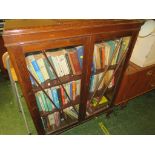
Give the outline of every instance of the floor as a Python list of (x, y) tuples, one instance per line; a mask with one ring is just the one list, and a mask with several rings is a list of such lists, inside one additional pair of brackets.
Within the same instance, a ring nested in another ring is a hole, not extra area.
[[(120, 107), (115, 107), (115, 112), (110, 115), (110, 118), (106, 118), (104, 114), (78, 126), (71, 129), (61, 134), (66, 135), (102, 135), (106, 134), (117, 135), (154, 135), (155, 133), (155, 90), (148, 93), (147, 93), (130, 101), (128, 105), (124, 109), (120, 109)], [(9, 81), (3, 78), (2, 77), (0, 73), (0, 134), (3, 135), (23, 135), (28, 134), (24, 125), (23, 118), (22, 119), (21, 114), (18, 110), (18, 107), (14, 100), (11, 89), (11, 86)], [(34, 126), (26, 105), (24, 99), (22, 99), (28, 122), (30, 128), (33, 135), (36, 135), (37, 133)]]

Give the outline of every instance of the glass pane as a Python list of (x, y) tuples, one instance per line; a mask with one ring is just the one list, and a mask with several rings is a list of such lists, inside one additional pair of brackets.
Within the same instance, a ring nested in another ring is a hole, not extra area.
[(95, 43), (94, 48), (93, 60), (92, 67), (91, 69), (92, 73), (90, 80), (89, 101), (88, 99), (87, 106), (87, 116), (89, 116), (93, 114), (108, 108), (113, 95), (114, 89), (118, 79), (119, 79), (119, 76), (123, 62), (127, 52), (129, 43), (131, 37), (124, 37), (113, 40), (105, 41), (104, 41), (97, 43)]
[(83, 54), (84, 50), (83, 46), (79, 45), (79, 46), (59, 48), (60, 49), (51, 49), (44, 51), (37, 51), (27, 54), (26, 57), (27, 68), (28, 68), (33, 89), (36, 98), (37, 104), (45, 130), (48, 132), (54, 131), (61, 128), (71, 124), (77, 122), (78, 118), (80, 98), (81, 76), (82, 72)]

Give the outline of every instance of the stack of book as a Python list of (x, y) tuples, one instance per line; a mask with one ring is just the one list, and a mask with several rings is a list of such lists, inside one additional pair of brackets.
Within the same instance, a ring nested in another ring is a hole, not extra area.
[[(73, 76), (80, 75), (82, 72), (83, 54), (84, 50), (83, 46), (78, 46), (74, 48), (59, 49), (51, 50), (47, 50), (46, 53), (47, 59), (45, 56), (42, 52), (37, 52), (29, 53), (29, 55), (26, 55), (26, 61), (28, 70), (30, 71), (33, 76), (33, 78), (30, 74), (30, 79), (33, 87), (39, 87), (37, 83), (43, 88), (44, 85), (50, 81), (53, 81), (58, 78), (63, 79), (63, 77), (68, 76), (75, 77)], [(61, 121), (64, 121), (64, 117), (60, 116), (60, 111), (64, 113), (65, 115), (71, 119), (78, 119), (78, 115), (74, 108), (76, 107), (78, 106), (79, 97), (80, 95), (81, 79), (76, 79), (72, 78), (72, 80), (68, 82), (63, 82), (63, 88), (60, 82), (59, 81), (57, 85), (45, 88), (44, 87), (45, 94), (41, 89), (37, 89), (37, 91), (35, 91), (35, 95), (37, 103), (38, 108), (42, 115), (41, 116), (44, 127), (46, 129), (52, 128), (59, 127), (61, 123)], [(70, 101), (74, 104), (75, 104), (73, 109), (73, 106), (72, 108)], [(53, 68), (51, 66), (52, 64)]]
[[(59, 128), (62, 124), (62, 126), (65, 125), (65, 120), (66, 118), (68, 121), (68, 123), (78, 119), (78, 115), (77, 114), (73, 108), (74, 107), (69, 107), (65, 109), (64, 108), (63, 113), (59, 114), (61, 113), (57, 112), (57, 111), (51, 114), (48, 114), (47, 117), (41, 117), (44, 128), (46, 130), (52, 129), (53, 130)], [(76, 105), (75, 107), (78, 111), (79, 106), (80, 105)], [(64, 116), (62, 116), (63, 114)], [(64, 118), (65, 116), (65, 119)]]
[[(124, 38), (117, 39), (95, 44), (94, 47), (93, 63), (92, 68), (92, 75), (90, 81), (90, 92), (93, 92), (96, 87), (97, 84), (99, 80), (104, 76), (101, 75), (103, 75), (104, 67), (108, 65), (111, 62), (111, 66), (118, 64), (119, 61), (122, 55), (126, 50), (128, 47), (130, 39), (130, 37), (122, 37)], [(114, 70), (112, 69), (106, 73), (104, 78), (101, 83), (98, 89), (99, 90), (103, 88), (104, 86), (108, 85), (108, 88), (110, 88), (114, 86), (114, 78), (115, 80), (114, 76), (109, 84), (108, 83), (108, 82), (113, 74)], [(113, 54), (115, 55), (113, 57), (112, 62), (111, 60), (110, 62), (111, 58)], [(100, 70), (102, 71), (98, 72), (98, 73), (95, 71)], [(117, 52), (114, 54), (114, 52), (114, 51)], [(117, 51), (115, 51), (116, 49)], [(120, 48), (117, 48), (118, 47)]]
[(117, 46), (119, 45), (119, 49), (118, 47), (116, 53), (114, 56), (112, 61), (110, 65), (114, 65), (118, 64), (118, 63), (123, 52), (126, 51), (127, 48), (130, 40), (130, 37), (124, 37), (119, 39), (107, 41), (100, 43), (95, 44), (94, 47), (94, 52), (92, 68), (92, 72), (94, 73), (98, 70), (102, 69), (107, 65), (108, 65), (113, 54)]
[[(42, 91), (37, 91), (39, 92), (35, 93), (37, 104), (40, 112), (44, 113), (49, 112), (51, 112), (57, 109), (60, 109), (67, 106), (69, 103), (70, 102), (62, 86), (56, 86), (51, 88), (45, 89), (45, 91), (48, 95), (50, 98), (50, 99), (49, 99), (46, 94)], [(66, 91), (69, 96), (69, 98), (73, 101), (75, 101), (80, 95), (81, 80), (76, 80), (78, 81), (72, 81), (63, 85)], [(54, 102), (54, 105), (50, 100), (51, 99)]]
[[(49, 80), (54, 80), (58, 76), (60, 78), (67, 75), (80, 75), (82, 72), (83, 53), (84, 49), (83, 46), (78, 46), (74, 48), (63, 49), (49, 50), (46, 53), (46, 54), (48, 58), (48, 61), (42, 53), (36, 52), (34, 53), (36, 54), (30, 54), (26, 56), (26, 60), (28, 69), (38, 82), (40, 84), (41, 84)], [(56, 72), (57, 76), (55, 75), (55, 73), (50, 66), (50, 65), (48, 62), (49, 59), (50, 62)], [(32, 85), (36, 85), (36, 83), (32, 77), (31, 78)]]

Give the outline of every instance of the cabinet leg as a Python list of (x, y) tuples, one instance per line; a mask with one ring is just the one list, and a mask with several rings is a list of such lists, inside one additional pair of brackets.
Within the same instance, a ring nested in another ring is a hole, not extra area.
[(125, 102), (120, 105), (120, 109), (122, 110), (126, 107), (127, 107), (128, 102)]
[(113, 109), (109, 109), (106, 113), (106, 117), (109, 118), (110, 118), (110, 115), (113, 111)]

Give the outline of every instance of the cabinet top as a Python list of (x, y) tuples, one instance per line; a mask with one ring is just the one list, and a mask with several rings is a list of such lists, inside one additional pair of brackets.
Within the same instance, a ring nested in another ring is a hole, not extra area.
[(106, 33), (112, 31), (120, 31), (139, 30), (141, 25), (143, 24), (144, 20), (113, 20), (93, 19), (63, 19), (33, 19), (25, 19), (21, 20), (17, 19), (18, 20), (6, 20), (5, 23), (4, 29), (3, 36), (5, 43), (6, 46), (21, 43), (26, 43), (37, 40), (57, 39), (70, 37), (83, 36), (95, 34), (100, 33)]
[(80, 27), (86, 26), (90, 27), (100, 25), (107, 25), (130, 24), (143, 23), (143, 20), (118, 20), (116, 19), (112, 20), (94, 19), (17, 19), (15, 20), (7, 20), (5, 21), (5, 25), (4, 30), (7, 31), (21, 29), (29, 29), (40, 28), (40, 29), (44, 27), (53, 28), (58, 27), (56, 28), (61, 27), (62, 29), (62, 25), (64, 27)]

